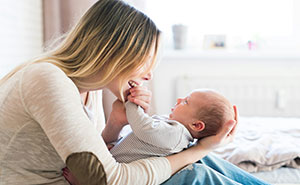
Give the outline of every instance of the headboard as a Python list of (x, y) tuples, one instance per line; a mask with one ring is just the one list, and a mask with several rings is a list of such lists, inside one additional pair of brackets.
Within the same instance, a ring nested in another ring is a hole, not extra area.
[(200, 76), (179, 76), (176, 81), (176, 97), (183, 97), (192, 90), (199, 88), (207, 88), (216, 90), (229, 99), (231, 103), (237, 105), (241, 116), (263, 116), (300, 117), (300, 76), (227, 76)]

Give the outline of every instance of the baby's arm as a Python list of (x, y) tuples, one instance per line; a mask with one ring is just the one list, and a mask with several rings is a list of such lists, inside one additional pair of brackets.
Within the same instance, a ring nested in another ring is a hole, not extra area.
[[(128, 124), (128, 122), (126, 116), (124, 104), (119, 100), (115, 100), (112, 106), (112, 110), (109, 116), (108, 115), (108, 120), (104, 129), (102, 133), (102, 137), (103, 137), (106, 143), (111, 143), (117, 141), (119, 137), (119, 135), (123, 127)], [(150, 105), (152, 93), (148, 90), (146, 86), (136, 86), (130, 89), (130, 93), (127, 97), (128, 101), (134, 102), (136, 104), (142, 107), (145, 111), (146, 112), (150, 109)]]
[(125, 103), (127, 119), (135, 135), (141, 140), (147, 143), (161, 148), (173, 150), (177, 146), (180, 141), (183, 130), (182, 126), (175, 124), (173, 125), (158, 119), (155, 119), (146, 114), (143, 109), (135, 104), (128, 101)]

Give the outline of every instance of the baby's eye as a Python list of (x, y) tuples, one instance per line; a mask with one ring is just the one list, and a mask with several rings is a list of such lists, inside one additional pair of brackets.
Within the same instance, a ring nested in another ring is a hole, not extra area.
[(185, 98), (184, 103), (184, 104), (188, 104), (188, 102)]

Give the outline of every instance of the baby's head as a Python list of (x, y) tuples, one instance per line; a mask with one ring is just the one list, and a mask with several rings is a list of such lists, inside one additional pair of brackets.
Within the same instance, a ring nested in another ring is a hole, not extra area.
[(194, 138), (201, 139), (201, 138), (217, 134), (221, 129), (224, 124), (228, 121), (234, 119), (235, 115), (233, 107), (229, 101), (223, 96), (215, 91), (211, 90), (198, 89), (194, 91), (184, 98), (178, 98), (175, 107), (171, 109), (172, 112), (169, 117), (171, 120), (175, 120), (183, 124), (190, 132)]

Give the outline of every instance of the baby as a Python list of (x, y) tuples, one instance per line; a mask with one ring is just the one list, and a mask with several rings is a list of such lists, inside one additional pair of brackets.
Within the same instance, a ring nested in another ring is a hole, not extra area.
[(226, 98), (214, 91), (210, 90), (195, 90), (186, 97), (184, 98), (178, 98), (175, 106), (171, 110), (169, 117), (155, 115), (151, 117), (149, 115), (145, 114), (143, 109), (135, 104), (128, 101), (125, 104), (127, 119), (132, 129), (131, 133), (121, 139), (110, 151), (117, 161), (126, 163), (140, 159), (156, 156), (164, 156), (179, 152), (188, 147), (188, 145), (196, 139), (200, 139), (209, 136), (217, 134), (224, 124), (230, 120), (234, 120), (234, 112), (233, 107)]

